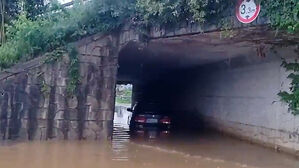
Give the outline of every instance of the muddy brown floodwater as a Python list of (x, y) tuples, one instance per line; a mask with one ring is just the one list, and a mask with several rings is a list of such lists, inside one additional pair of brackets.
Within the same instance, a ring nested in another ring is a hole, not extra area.
[(37, 142), (26, 142), (7, 145), (0, 145), (0, 168), (299, 168), (299, 161), (294, 157), (255, 145), (215, 133), (186, 133), (170, 134), (164, 131), (162, 139), (154, 136), (147, 138), (141, 134), (141, 136), (132, 139), (128, 133), (128, 128), (120, 124), (116, 124), (113, 133), (113, 138), (112, 142), (106, 143), (102, 143), (94, 141), (59, 141)]

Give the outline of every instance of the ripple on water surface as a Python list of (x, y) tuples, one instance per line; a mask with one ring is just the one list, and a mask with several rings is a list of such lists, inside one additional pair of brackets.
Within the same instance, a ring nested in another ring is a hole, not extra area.
[[(110, 143), (101, 143), (94, 141), (63, 141), (41, 142), (19, 143), (14, 145), (4, 146), (0, 146), (0, 168), (90, 168), (142, 168), (232, 168), (242, 168), (246, 167), (251, 168), (298, 168), (299, 162), (294, 158), (272, 152), (272, 151), (262, 148), (256, 151), (256, 157), (251, 150), (257, 148), (261, 148), (249, 144), (245, 144), (232, 140), (231, 143), (226, 142), (217, 144), (211, 139), (206, 142), (202, 141), (204, 145), (202, 146), (191, 142), (196, 141), (201, 142), (200, 140), (186, 141), (171, 140), (160, 143), (159, 141), (151, 142), (132, 142), (128, 140), (130, 136), (120, 131), (122, 130), (115, 130), (114, 136), (120, 135), (121, 138), (116, 138)], [(220, 146), (226, 143), (228, 146), (222, 148)], [(247, 159), (243, 156), (247, 153), (248, 155)], [(224, 153), (222, 152), (230, 148), (232, 148)], [(229, 141), (224, 138), (223, 141)]]
[(191, 134), (187, 133), (168, 136), (161, 139), (149, 139), (139, 138), (133, 140), (129, 133), (128, 125), (124, 125), (120, 123), (115, 123), (112, 136), (112, 142), (102, 143), (95, 141), (59, 141), (37, 142), (15, 143), (2, 142), (0, 145), (0, 168), (299, 168), (299, 161), (292, 157), (287, 155), (276, 153), (271, 150), (217, 134)]

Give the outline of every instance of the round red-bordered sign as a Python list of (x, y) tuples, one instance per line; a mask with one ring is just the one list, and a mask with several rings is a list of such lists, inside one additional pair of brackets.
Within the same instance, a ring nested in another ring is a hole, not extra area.
[(243, 23), (250, 23), (254, 21), (258, 16), (261, 8), (259, 4), (256, 4), (254, 0), (238, 0), (238, 1), (236, 9), (236, 15), (239, 21)]

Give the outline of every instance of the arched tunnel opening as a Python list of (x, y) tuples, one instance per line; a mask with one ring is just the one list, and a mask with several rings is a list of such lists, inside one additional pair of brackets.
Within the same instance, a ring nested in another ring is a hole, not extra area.
[(182, 65), (184, 64), (179, 57), (173, 56), (175, 57), (170, 56), (168, 52), (164, 50), (163, 45), (157, 53), (153, 52), (151, 48), (142, 49), (138, 48), (138, 44), (134, 43), (130, 43), (124, 48), (120, 54), (119, 59), (118, 84), (133, 84), (131, 107), (134, 113), (134, 106), (139, 106), (140, 110), (158, 111), (159, 114), (171, 117), (173, 129), (189, 129), (193, 128), (198, 129), (202, 128), (203, 124), (199, 115), (196, 114), (196, 108), (192, 107), (192, 100), (188, 100), (193, 91), (194, 91), (192, 85), (195, 81), (193, 69), (197, 66)]
[[(277, 95), (282, 88), (281, 82), (285, 77), (280, 73), (284, 71), (281, 65), (281, 53), (295, 55), (288, 49), (281, 49), (277, 52), (269, 49), (271, 45), (262, 44), (263, 46), (244, 40), (221, 39), (218, 32), (212, 33), (153, 39), (148, 43), (146, 47), (142, 47), (136, 42), (130, 42), (122, 49), (119, 55), (119, 65), (117, 79), (117, 84), (132, 84), (132, 100), (130, 110), (133, 112), (131, 121), (135, 119), (134, 110), (137, 103), (142, 107), (143, 111), (158, 111), (162, 118), (166, 116), (171, 118), (172, 129), (175, 131), (190, 132), (211, 132), (211, 130), (216, 130), (235, 135), (241, 138), (246, 137), (251, 137), (251, 133), (245, 134), (243, 133), (249, 130), (263, 128), (270, 128), (274, 127), (270, 120), (276, 121), (273, 112), (281, 110), (281, 104), (272, 102), (279, 102), (279, 98)], [(153, 103), (151, 109), (146, 107)]]
[(145, 48), (140, 48), (137, 43), (131, 42), (120, 52), (119, 59), (119, 67), (118, 71), (117, 82), (119, 85), (124, 84), (132, 84), (132, 96), (130, 104), (131, 106), (128, 110), (132, 112), (132, 121), (130, 122), (131, 126), (138, 115), (133, 113), (139, 113), (143, 114), (152, 110), (154, 114), (157, 114), (171, 118), (171, 123), (172, 131), (179, 130), (202, 130), (204, 127), (204, 123), (201, 117), (197, 112), (197, 108), (192, 105), (192, 93), (194, 89), (193, 85), (195, 81), (194, 74), (194, 68), (196, 69), (198, 65), (194, 64), (193, 58), (189, 57), (190, 60), (184, 60), (184, 55), (179, 55), (167, 45), (155, 46), (157, 44), (152, 44)]

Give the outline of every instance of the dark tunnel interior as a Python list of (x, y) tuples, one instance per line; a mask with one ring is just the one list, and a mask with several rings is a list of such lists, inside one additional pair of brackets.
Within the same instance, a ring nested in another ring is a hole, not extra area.
[(160, 112), (171, 116), (174, 125), (177, 129), (194, 128), (199, 129), (204, 127), (203, 122), (195, 107), (192, 104), (192, 95), (195, 91), (193, 86), (195, 82), (196, 69), (201, 66), (194, 63), (192, 58), (188, 63), (185, 59), (184, 61), (182, 56), (173, 54), (163, 50), (157, 51), (155, 47), (153, 48), (139, 49), (136, 43), (130, 43), (121, 52), (119, 56), (118, 84), (133, 84), (133, 91), (132, 106), (138, 102), (142, 104), (155, 103), (158, 107)]
[[(219, 67), (224, 66), (232, 59), (238, 59), (246, 54), (254, 52), (250, 46), (241, 43), (235, 44), (224, 45), (222, 41), (215, 39), (215, 42), (207, 43), (199, 42), (200, 37), (186, 39), (183, 37), (179, 39), (154, 40), (145, 47), (140, 47), (138, 43), (132, 42), (128, 44), (121, 51), (119, 55), (119, 64), (117, 80), (118, 84), (133, 84), (132, 106), (137, 103), (156, 103), (161, 112), (171, 116), (173, 120), (174, 125), (179, 128), (203, 128), (205, 123), (198, 107), (199, 92), (205, 93), (204, 88), (208, 88), (205, 85), (201, 86), (201, 81), (206, 79), (200, 79)], [(211, 82), (207, 85), (213, 85)]]

